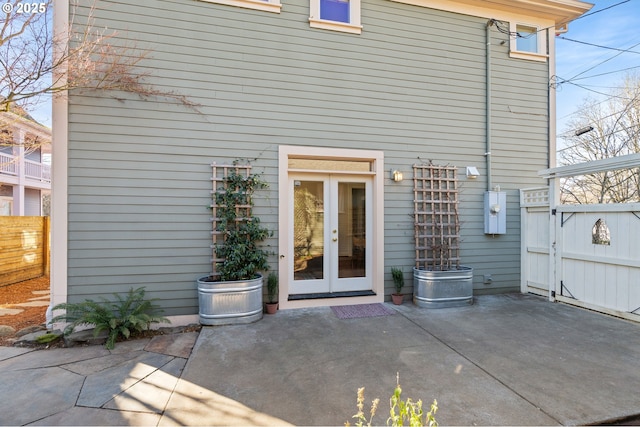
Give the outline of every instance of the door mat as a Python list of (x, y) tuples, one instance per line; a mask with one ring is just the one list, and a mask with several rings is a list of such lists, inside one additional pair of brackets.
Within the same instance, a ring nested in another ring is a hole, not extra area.
[(393, 309), (386, 307), (383, 304), (377, 303), (371, 304), (350, 305), (342, 306), (331, 306), (332, 310), (337, 317), (341, 319), (358, 318), (375, 317), (393, 315), (396, 313)]

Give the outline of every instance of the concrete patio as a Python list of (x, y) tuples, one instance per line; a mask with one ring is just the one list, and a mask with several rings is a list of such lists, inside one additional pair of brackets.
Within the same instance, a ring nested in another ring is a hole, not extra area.
[(473, 306), (438, 310), (419, 309), (408, 302), (398, 307), (396, 315), (341, 320), (328, 308), (281, 311), (254, 324), (203, 328), (198, 337), (177, 344), (121, 343), (111, 353), (100, 346), (40, 351), (0, 347), (0, 418), (2, 424), (97, 425), (268, 425), (289, 423), (299, 425), (342, 425), (356, 413), (356, 388), (366, 386), (365, 396), (367, 403), (377, 396), (382, 399), (374, 424), (386, 424), (389, 399), (399, 374), (404, 396), (425, 401), (425, 407), (435, 398), (440, 408), (435, 418), (443, 425), (573, 425), (607, 422), (640, 414), (640, 395), (636, 392), (640, 379), (640, 325), (528, 295), (510, 294), (477, 297)]

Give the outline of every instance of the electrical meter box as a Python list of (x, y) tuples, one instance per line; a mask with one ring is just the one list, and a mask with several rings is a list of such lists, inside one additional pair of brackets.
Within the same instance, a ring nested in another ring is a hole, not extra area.
[(484, 212), (485, 216), (484, 225), (484, 234), (506, 234), (506, 192), (494, 191), (486, 191), (484, 197)]

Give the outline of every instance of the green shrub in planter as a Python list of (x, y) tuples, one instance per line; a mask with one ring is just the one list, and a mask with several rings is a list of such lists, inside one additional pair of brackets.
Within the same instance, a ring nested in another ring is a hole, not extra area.
[[(218, 218), (216, 230), (224, 235), (224, 242), (216, 245), (215, 249), (217, 258), (225, 260), (216, 264), (216, 271), (220, 276), (212, 279), (216, 281), (230, 281), (254, 279), (258, 271), (267, 271), (269, 267), (267, 260), (270, 253), (257, 245), (272, 235), (267, 228), (262, 226), (259, 218), (247, 214), (253, 204), (252, 196), (256, 189), (266, 188), (267, 184), (257, 175), (244, 176), (232, 169), (226, 179), (226, 187), (215, 193), (214, 200), (217, 210), (216, 214)], [(238, 210), (236, 206), (243, 206)]]

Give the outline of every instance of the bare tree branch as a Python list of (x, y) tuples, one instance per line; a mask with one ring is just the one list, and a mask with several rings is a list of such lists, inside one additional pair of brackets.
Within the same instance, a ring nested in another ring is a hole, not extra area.
[[(611, 93), (611, 97), (607, 103), (597, 103), (591, 100), (586, 100), (580, 114), (569, 123), (569, 129), (578, 129), (588, 126), (593, 127), (593, 131), (577, 136), (573, 135), (566, 140), (567, 148), (560, 150), (559, 159), (562, 165), (574, 164), (640, 152), (640, 76), (631, 74), (624, 78), (622, 89)], [(612, 171), (570, 178), (563, 181), (561, 185), (561, 199), (563, 203), (620, 203), (640, 201), (640, 169), (632, 169)]]
[(152, 86), (145, 81), (151, 74), (143, 69), (141, 62), (150, 55), (150, 51), (139, 48), (132, 42), (123, 42), (118, 32), (97, 27), (95, 16), (99, 0), (95, 0), (88, 6), (81, 6), (80, 0), (72, 1), (69, 24), (67, 34), (52, 34), (52, 0), (47, 0), (45, 13), (15, 13), (20, 0), (12, 0), (13, 12), (6, 13), (6, 19), (0, 31), (0, 105), (0, 111), (11, 111), (15, 106), (27, 111), (39, 102), (40, 96), (67, 92), (73, 90), (78, 92), (97, 91), (110, 93), (125, 92), (135, 94), (143, 98), (159, 97), (169, 99), (193, 109), (198, 107), (186, 97), (177, 93)]

